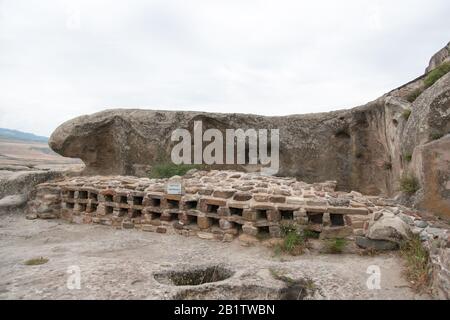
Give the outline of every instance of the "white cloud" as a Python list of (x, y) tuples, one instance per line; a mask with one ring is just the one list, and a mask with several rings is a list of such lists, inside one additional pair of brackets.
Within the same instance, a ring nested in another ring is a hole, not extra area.
[(326, 111), (365, 103), (410, 80), (422, 73), (431, 55), (450, 40), (449, 3), (444, 0), (427, 1), (415, 0), (390, 1), (386, 0), (313, 1), (243, 0), (215, 1), (211, 0), (173, 1), (166, 0), (113, 2), (104, 0), (61, 1), (53, 0), (0, 0), (0, 127), (9, 127), (49, 135), (59, 123), (78, 115), (99, 111), (107, 107), (143, 107), (176, 110), (199, 110), (219, 112), (239, 112), (272, 115)]

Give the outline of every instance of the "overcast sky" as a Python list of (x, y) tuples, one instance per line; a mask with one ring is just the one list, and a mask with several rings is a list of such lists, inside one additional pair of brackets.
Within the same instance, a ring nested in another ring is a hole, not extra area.
[(48, 136), (59, 124), (76, 116), (115, 107), (250, 113), (273, 115), (316, 112), (353, 107), (367, 102), (423, 73), (430, 57), (450, 40), (450, 0), (353, 0), (347, 1), (219, 0), (140, 1), (74, 0), (0, 0), (0, 127), (13, 128)]

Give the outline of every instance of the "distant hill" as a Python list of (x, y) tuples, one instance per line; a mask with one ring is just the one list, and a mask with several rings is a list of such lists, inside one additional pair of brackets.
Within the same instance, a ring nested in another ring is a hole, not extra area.
[(39, 136), (34, 134), (20, 131), (16, 130), (8, 129), (4, 128), (0, 128), (0, 138), (17, 140), (28, 141), (44, 142), (48, 142), (48, 138), (43, 136)]

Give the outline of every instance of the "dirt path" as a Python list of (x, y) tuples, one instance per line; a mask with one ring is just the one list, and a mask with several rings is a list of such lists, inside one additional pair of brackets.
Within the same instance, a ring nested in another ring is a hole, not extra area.
[[(131, 230), (116, 230), (109, 227), (96, 225), (77, 225), (55, 220), (26, 220), (23, 215), (4, 215), (0, 216), (0, 299), (169, 299), (175, 296), (189, 298), (276, 298), (278, 290), (285, 284), (273, 278), (273, 270), (294, 279), (307, 278), (313, 280), (315, 291), (313, 298), (322, 299), (421, 299), (429, 297), (415, 295), (401, 275), (401, 260), (394, 254), (386, 254), (373, 257), (363, 257), (356, 255), (306, 255), (298, 257), (276, 257), (271, 250), (264, 247), (241, 247), (238, 242), (224, 243), (177, 235), (161, 234)], [(199, 266), (223, 266), (235, 273), (226, 280), (193, 287), (183, 287), (164, 284), (155, 280), (154, 274), (172, 270), (189, 269)], [(368, 277), (367, 268), (372, 265), (379, 266), (381, 273), (381, 289), (368, 290), (366, 283)], [(67, 286), (68, 270), (71, 266), (79, 267), (81, 288), (69, 290)], [(40, 256), (50, 259), (45, 265), (25, 266), (23, 261)]]

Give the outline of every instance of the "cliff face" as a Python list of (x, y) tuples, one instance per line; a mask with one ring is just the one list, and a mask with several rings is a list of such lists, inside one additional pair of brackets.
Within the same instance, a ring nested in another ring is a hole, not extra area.
[[(340, 190), (356, 190), (368, 194), (380, 194), (392, 196), (399, 192), (399, 179), (405, 172), (420, 179), (421, 189), (413, 199), (417, 205), (441, 214), (450, 216), (450, 161), (448, 144), (450, 128), (450, 74), (446, 74), (427, 89), (424, 85), (423, 76), (365, 105), (352, 109), (326, 113), (277, 117), (267, 117), (255, 115), (120, 109), (102, 111), (91, 115), (78, 117), (59, 126), (52, 135), (49, 142), (51, 149), (65, 156), (81, 158), (86, 165), (86, 174), (114, 174), (143, 176), (150, 167), (163, 159), (170, 159), (170, 153), (175, 143), (170, 140), (173, 129), (186, 128), (192, 133), (194, 121), (203, 121), (203, 131), (209, 128), (219, 129), (225, 137), (225, 129), (280, 129), (280, 166), (279, 175), (294, 176), (309, 183), (335, 179)], [(430, 69), (435, 68), (446, 59), (440, 54), (430, 62)], [(215, 167), (222, 168), (254, 170), (253, 167), (219, 165)], [(439, 205), (431, 206), (428, 195), (432, 193)], [(422, 92), (413, 103), (410, 97), (413, 92)], [(430, 170), (436, 178), (430, 179)]]

